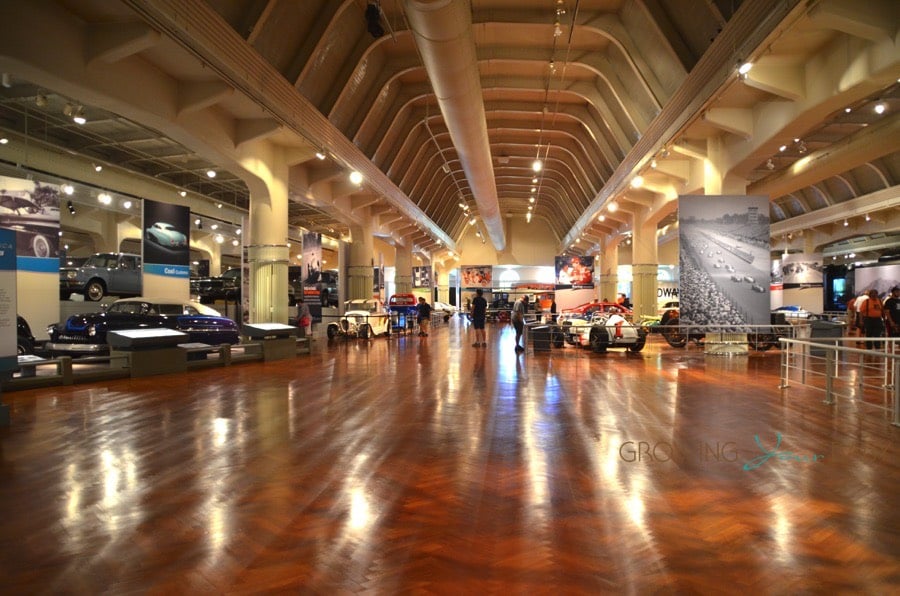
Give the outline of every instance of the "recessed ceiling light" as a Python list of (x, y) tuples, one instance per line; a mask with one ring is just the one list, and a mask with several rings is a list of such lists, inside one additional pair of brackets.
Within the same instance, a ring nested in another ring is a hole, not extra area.
[(208, 170), (206, 173), (206, 175), (210, 178), (215, 178), (217, 174), (215, 170)]

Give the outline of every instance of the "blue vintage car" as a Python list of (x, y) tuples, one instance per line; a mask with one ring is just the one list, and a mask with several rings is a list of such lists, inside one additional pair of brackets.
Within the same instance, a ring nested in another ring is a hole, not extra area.
[(239, 328), (235, 322), (221, 315), (213, 308), (194, 302), (139, 297), (116, 300), (103, 312), (73, 315), (63, 323), (51, 324), (47, 329), (50, 339), (45, 345), (45, 350), (52, 356), (66, 355), (79, 356), (108, 354), (107, 332), (113, 330), (152, 328), (169, 328), (189, 334), (186, 342), (196, 342), (216, 345), (224, 343), (235, 344), (240, 341)]

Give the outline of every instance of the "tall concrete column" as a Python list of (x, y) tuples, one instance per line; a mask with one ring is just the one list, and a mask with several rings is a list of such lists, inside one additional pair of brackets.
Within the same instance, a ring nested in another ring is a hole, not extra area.
[[(350, 230), (352, 239), (349, 249), (348, 280), (347, 288), (348, 292), (348, 299), (367, 299), (372, 297), (374, 278), (373, 272), (374, 264), (374, 240), (370, 224), (364, 227), (353, 225)], [(365, 221), (371, 221), (367, 217)]]
[(640, 208), (639, 212), (635, 214), (635, 221), (640, 223), (633, 228), (632, 273), (633, 279), (631, 300), (634, 306), (634, 319), (638, 320), (643, 315), (656, 315), (658, 311), (657, 302), (658, 272), (658, 242), (655, 222), (646, 220), (647, 208)]
[(617, 293), (617, 287), (618, 277), (617, 272), (619, 256), (618, 252), (619, 240), (611, 241), (607, 239), (603, 241), (603, 245), (601, 248), (602, 256), (598, 264), (600, 273), (599, 280), (600, 299), (606, 299), (611, 301), (615, 301)]
[(450, 304), (450, 288), (449, 284), (450, 276), (448, 270), (441, 268), (435, 270), (435, 286), (437, 289), (437, 300)]
[(397, 293), (411, 293), (413, 288), (412, 271), (412, 257), (411, 242), (406, 241), (403, 245), (398, 244), (396, 247), (395, 262), (395, 285)]
[(288, 280), (289, 248), (287, 244), (288, 232), (288, 181), (289, 169), (283, 151), (268, 143), (260, 142), (242, 150), (244, 165), (256, 175), (263, 184), (250, 185), (249, 234), (244, 272), (249, 279), (249, 291), (241, 293), (245, 308), (249, 310), (249, 322), (269, 322), (288, 323)]

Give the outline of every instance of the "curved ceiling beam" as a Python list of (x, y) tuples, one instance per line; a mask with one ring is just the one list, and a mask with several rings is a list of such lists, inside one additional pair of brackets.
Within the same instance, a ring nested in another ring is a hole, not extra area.
[(504, 223), (500, 213), (494, 178), (481, 86), (471, 22), (469, 2), (407, 0), (405, 4), (406, 12), (427, 72), (437, 95), (440, 108), (479, 208), (486, 230), (497, 250), (503, 250), (506, 245)]

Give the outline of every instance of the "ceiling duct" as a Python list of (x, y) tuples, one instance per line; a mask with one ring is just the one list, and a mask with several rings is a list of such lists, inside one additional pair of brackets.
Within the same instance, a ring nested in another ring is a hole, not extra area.
[(487, 232), (496, 249), (503, 250), (506, 244), (503, 220), (500, 214), (474, 39), (472, 30), (470, 1), (458, 0), (405, 0), (405, 6), (408, 20), (436, 96), (441, 111)]

